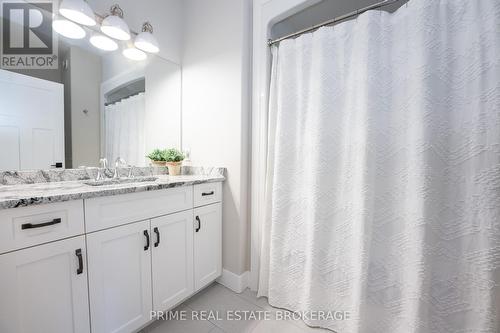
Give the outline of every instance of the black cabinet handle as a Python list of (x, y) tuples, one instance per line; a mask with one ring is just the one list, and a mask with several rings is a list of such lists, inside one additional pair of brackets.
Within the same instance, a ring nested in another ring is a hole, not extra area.
[(37, 228), (49, 226), (61, 223), (61, 218), (56, 218), (52, 220), (53, 221), (38, 224), (34, 224), (30, 223), (22, 224), (21, 227), (22, 230), (28, 229), (32, 229)]
[(82, 251), (81, 249), (77, 249), (75, 252), (76, 255), (78, 259), (78, 266), (79, 264), (77, 271), (77, 275), (82, 274), (83, 272), (83, 264)]
[(205, 196), (214, 195), (214, 191), (210, 191), (212, 192), (204, 192), (200, 195)]
[(155, 243), (154, 242), (154, 247), (158, 247), (158, 246), (160, 243), (160, 236), (159, 229), (156, 227), (153, 229), (157, 237), (157, 239)]
[(200, 216), (196, 216), (197, 226), (195, 230), (195, 232), (199, 232), (199, 231), (201, 228), (201, 221), (199, 217)]
[(55, 164), (51, 165), (51, 167), (60, 168), (61, 168), (63, 167), (63, 163), (61, 162), (56, 162)]
[(147, 251), (149, 249), (150, 243), (150, 239), (149, 234), (147, 230), (143, 230), (145, 231), (143, 232), (145, 237), (146, 237), (146, 246), (144, 246), (144, 251)]

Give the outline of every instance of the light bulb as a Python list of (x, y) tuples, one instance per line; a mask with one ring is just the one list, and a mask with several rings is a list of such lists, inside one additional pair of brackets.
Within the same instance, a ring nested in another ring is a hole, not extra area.
[(134, 44), (138, 49), (151, 53), (158, 53), (159, 51), (158, 43), (156, 39), (151, 32), (145, 31), (138, 34), (135, 39)]
[(90, 43), (97, 48), (106, 51), (113, 51), (118, 49), (118, 44), (113, 40), (112, 39), (100, 34), (94, 34), (90, 39)]
[(124, 49), (123, 52), (122, 52), (125, 57), (131, 60), (137, 61), (141, 61), (146, 59), (147, 57), (146, 53), (136, 48), (131, 47), (131, 48)]
[(92, 26), (96, 25), (95, 15), (93, 11), (87, 2), (83, 0), (63, 0), (59, 8), (59, 13), (66, 18), (77, 23), (88, 26)]
[(54, 20), (52, 24), (54, 30), (58, 33), (65, 37), (72, 39), (81, 39), (85, 37), (86, 33), (84, 29), (75, 23), (64, 19), (57, 19), (59, 20)]
[(118, 16), (110, 15), (105, 18), (102, 22), (101, 27), (101, 31), (105, 34), (115, 39), (125, 41), (131, 39), (129, 27), (123, 19)]

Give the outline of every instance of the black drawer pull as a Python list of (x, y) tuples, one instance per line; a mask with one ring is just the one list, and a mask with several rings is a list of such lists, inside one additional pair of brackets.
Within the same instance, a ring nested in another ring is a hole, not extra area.
[(204, 192), (200, 195), (204, 196), (207, 196), (214, 195), (214, 191), (210, 191), (212, 192)]
[(30, 223), (22, 224), (21, 227), (22, 230), (28, 229), (32, 229), (37, 228), (49, 226), (61, 223), (62, 222), (61, 218), (56, 218), (52, 220), (53, 221), (38, 224), (34, 224)]
[(195, 228), (195, 232), (199, 232), (199, 231), (201, 228), (201, 221), (199, 217), (200, 216), (196, 216), (196, 218), (195, 218), (197, 222), (197, 227)]
[(160, 236), (159, 229), (156, 227), (153, 229), (157, 237), (157, 239), (155, 243), (154, 242), (154, 247), (158, 247), (160, 243)]
[(78, 266), (79, 264), (77, 271), (77, 275), (82, 274), (83, 272), (83, 264), (82, 251), (81, 249), (77, 249), (75, 252), (76, 255), (78, 259)]
[(144, 251), (147, 251), (149, 249), (150, 243), (150, 239), (149, 234), (147, 230), (143, 230), (145, 231), (143, 233), (146, 238), (146, 246), (144, 246)]

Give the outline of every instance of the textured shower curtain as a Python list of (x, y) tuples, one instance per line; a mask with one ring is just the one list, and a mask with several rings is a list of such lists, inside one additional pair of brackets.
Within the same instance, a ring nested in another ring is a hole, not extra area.
[[(266, 202), (268, 215), (263, 223), (258, 295), (267, 296), (271, 305), (301, 312), (308, 324), (347, 333), (365, 332), (390, 333), (424, 332), (429, 333), (500, 332), (500, 0), (412, 0), (394, 13), (369, 11), (356, 19), (281, 43), (273, 52), (270, 104), (268, 162)], [(346, 312), (349, 319), (343, 320), (333, 311)], [(319, 318), (320, 312), (337, 318)]]
[(114, 168), (114, 161), (119, 157), (123, 158), (128, 164), (135, 166), (146, 166), (145, 137), (145, 97), (143, 92), (138, 94), (121, 100), (121, 101), (105, 106), (105, 137), (106, 157)]

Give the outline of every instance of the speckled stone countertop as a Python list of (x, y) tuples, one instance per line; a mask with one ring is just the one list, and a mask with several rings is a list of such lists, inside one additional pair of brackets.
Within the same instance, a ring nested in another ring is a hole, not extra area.
[(224, 172), (225, 168), (213, 168), (210, 173), (200, 174), (186, 174), (179, 176), (171, 176), (163, 174), (156, 174), (157, 180), (153, 181), (96, 186), (86, 185), (84, 180), (61, 181), (39, 182), (27, 184), (4, 185), (0, 186), (0, 210), (5, 209), (30, 206), (33, 205), (92, 198), (95, 197), (110, 196), (138, 192), (151, 191), (210, 182), (220, 182), (225, 180)]

